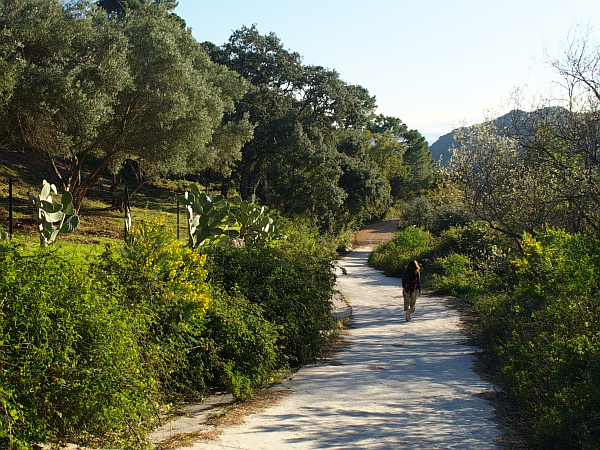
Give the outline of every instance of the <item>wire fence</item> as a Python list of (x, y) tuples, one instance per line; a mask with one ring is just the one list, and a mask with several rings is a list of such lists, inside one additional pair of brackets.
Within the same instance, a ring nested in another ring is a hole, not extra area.
[[(15, 179), (9, 176), (8, 181), (8, 211), (7, 228), (9, 239), (12, 239), (15, 229), (15, 198), (13, 193), (13, 189), (15, 185)], [(122, 200), (124, 228), (124, 238), (126, 241), (133, 222), (132, 217), (129, 187), (125, 187), (124, 190)], [(181, 213), (181, 208), (178, 195), (175, 195), (176, 215), (176, 229), (177, 239), (181, 239), (181, 221), (180, 217)]]

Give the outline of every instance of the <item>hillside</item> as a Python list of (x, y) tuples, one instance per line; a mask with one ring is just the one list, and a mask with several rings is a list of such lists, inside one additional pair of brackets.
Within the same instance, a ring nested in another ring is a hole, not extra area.
[[(550, 107), (548, 108), (543, 108), (530, 112), (516, 109), (509, 112), (492, 120), (492, 122), (497, 128), (506, 130), (507, 134), (519, 135), (523, 135), (532, 128), (527, 124), (533, 122), (541, 116), (556, 115), (556, 116), (564, 114), (566, 110), (560, 107)], [(459, 130), (469, 134), (478, 124), (470, 126), (456, 129), (451, 132), (441, 136), (430, 147), (430, 151), (435, 161), (439, 164), (443, 166), (449, 163), (451, 155), (451, 149), (455, 143), (455, 138), (456, 134)]]
[[(43, 156), (33, 157), (25, 153), (0, 149), (0, 227), (9, 230), (9, 178), (13, 181), (13, 233), (25, 240), (36, 242), (37, 236), (37, 227), (34, 217), (34, 210), (28, 198), (28, 193), (38, 193), (43, 180), (56, 184), (60, 193), (63, 193), (58, 180)], [(104, 244), (107, 240), (123, 238), (123, 214), (122, 209), (111, 206), (110, 177), (107, 173), (100, 181), (90, 189), (79, 212), (80, 222), (77, 232), (61, 236), (61, 241), (95, 244)], [(179, 188), (178, 183), (165, 180), (156, 180), (145, 185), (131, 198), (132, 212), (136, 220), (163, 215), (167, 215), (175, 226), (176, 222), (175, 195)], [(116, 194), (121, 197), (124, 189), (119, 189)], [(182, 224), (181, 233), (186, 232)]]

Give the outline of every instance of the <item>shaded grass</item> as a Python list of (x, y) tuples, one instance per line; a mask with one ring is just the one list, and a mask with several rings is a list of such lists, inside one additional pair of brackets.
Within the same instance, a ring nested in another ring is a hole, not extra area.
[[(38, 193), (44, 179), (56, 184), (56, 177), (43, 158), (32, 158), (22, 153), (0, 150), (0, 158), (3, 162), (0, 166), (0, 227), (9, 230), (9, 179), (12, 179), (12, 207), (13, 243), (25, 249), (39, 247), (39, 240), (36, 223), (34, 219), (34, 210), (28, 197), (28, 193)], [(125, 235), (123, 211), (112, 207), (109, 194), (110, 180), (105, 176), (98, 184), (90, 189), (79, 212), (80, 224), (74, 233), (60, 236), (55, 244), (65, 248), (60, 252), (73, 252), (76, 246), (83, 245), (90, 246), (90, 249), (77, 249), (87, 255), (97, 253), (108, 244), (123, 241)], [(130, 200), (133, 224), (146, 220), (153, 220), (159, 217), (165, 217), (165, 223), (170, 227), (177, 230), (178, 217), (176, 194), (182, 192), (189, 186), (189, 182), (178, 180), (158, 180), (142, 187)], [(182, 240), (187, 240), (185, 211), (179, 208), (179, 234)], [(62, 192), (57, 183), (58, 190)]]

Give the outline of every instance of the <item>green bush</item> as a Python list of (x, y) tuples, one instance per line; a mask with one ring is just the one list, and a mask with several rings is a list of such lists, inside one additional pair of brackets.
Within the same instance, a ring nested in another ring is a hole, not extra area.
[(399, 228), (405, 228), (411, 226), (415, 226), (429, 230), (431, 233), (438, 234), (452, 226), (465, 223), (469, 220), (468, 216), (457, 195), (451, 188), (439, 186), (436, 190), (430, 192), (426, 195), (415, 197), (411, 199), (397, 202), (394, 206), (395, 217), (399, 217)]
[(200, 344), (203, 328), (203, 320), (210, 302), (210, 287), (206, 281), (207, 272), (204, 266), (206, 257), (189, 248), (182, 242), (176, 239), (174, 232), (163, 225), (163, 219), (143, 222), (131, 230), (129, 243), (123, 247), (107, 249), (96, 269), (104, 277), (104, 281), (111, 289), (118, 291), (123, 301), (122, 307), (144, 320), (139, 327), (141, 348), (145, 364), (152, 369), (161, 383), (162, 392), (176, 400), (183, 392), (190, 394), (196, 385), (201, 385), (201, 380), (181, 376), (182, 373), (197, 373), (190, 370), (188, 357), (191, 349)]
[(537, 443), (548, 448), (596, 448), (600, 438), (600, 310), (598, 304), (598, 282), (600, 274), (600, 246), (598, 242), (583, 235), (570, 235), (562, 231), (550, 230), (534, 238), (528, 235), (523, 239), (523, 257), (515, 260), (517, 279), (512, 294), (480, 308), (488, 341), (498, 358), (508, 391), (523, 405), (523, 416), (531, 427)]
[(103, 284), (98, 282), (86, 266), (76, 265), (47, 250), (41, 250), (28, 257), (22, 256), (11, 247), (0, 252), (0, 358), (2, 370), (0, 377), (0, 443), (3, 448), (29, 448), (32, 443), (60, 441), (88, 442), (100, 439), (127, 447), (142, 445), (146, 425), (150, 424), (159, 398), (156, 380), (140, 359), (138, 333), (142, 318), (121, 307), (121, 300)]
[(388, 275), (401, 277), (405, 267), (412, 258), (421, 261), (423, 255), (430, 251), (432, 243), (432, 238), (429, 232), (419, 228), (413, 227), (409, 227), (397, 232), (392, 240), (386, 243), (379, 245), (369, 257), (369, 263), (376, 268), (381, 270)]
[(255, 387), (263, 387), (272, 383), (276, 372), (277, 352), (276, 342), (279, 336), (277, 328), (264, 318), (262, 309), (257, 305), (252, 304), (240, 296), (233, 297), (223, 293), (215, 293), (204, 320), (204, 332), (200, 344), (190, 355), (190, 368), (194, 371), (201, 371), (195, 379), (203, 379), (207, 388), (226, 388), (238, 398), (245, 398), (251, 395)]
[(469, 257), (461, 254), (452, 253), (446, 256), (436, 258), (433, 268), (434, 275), (431, 285), (431, 289), (437, 293), (449, 295), (460, 298), (466, 301), (473, 302), (481, 295), (486, 292), (493, 291), (498, 286), (500, 282), (498, 278), (493, 272), (485, 271), (477, 271), (473, 270), (472, 263)]
[(331, 299), (333, 294), (334, 278), (329, 250), (309, 239), (290, 236), (289, 240), (279, 241), (267, 246), (256, 245), (243, 248), (236, 248), (221, 246), (207, 247), (202, 250), (210, 256), (208, 266), (212, 283), (223, 288), (232, 295), (239, 293), (254, 304), (261, 306), (265, 318), (282, 331), (278, 340), (279, 356), (278, 366), (286, 364), (297, 365), (311, 362), (320, 356), (328, 339), (328, 333), (333, 329), (332, 308)]

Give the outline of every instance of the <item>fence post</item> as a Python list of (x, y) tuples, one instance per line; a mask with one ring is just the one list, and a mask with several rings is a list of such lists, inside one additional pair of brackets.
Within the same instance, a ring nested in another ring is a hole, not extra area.
[(180, 204), (179, 197), (180, 196), (176, 195), (176, 199), (177, 217), (177, 240), (181, 239), (180, 238)]
[(132, 223), (130, 208), (130, 203), (128, 187), (125, 187), (124, 198), (124, 203), (123, 207), (124, 211), (124, 239), (126, 243), (127, 241), (129, 228), (130, 230)]
[(10, 239), (12, 239), (13, 231), (13, 179), (9, 177), (9, 235)]

